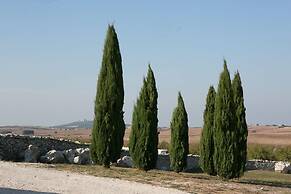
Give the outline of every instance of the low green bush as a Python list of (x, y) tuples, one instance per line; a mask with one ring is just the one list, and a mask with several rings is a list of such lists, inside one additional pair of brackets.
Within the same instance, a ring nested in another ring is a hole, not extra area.
[(271, 160), (275, 160), (275, 157), (273, 152), (273, 148), (272, 146), (262, 145), (249, 145), (248, 148), (248, 159), (254, 159)]
[(278, 160), (287, 161), (291, 162), (291, 146), (287, 146), (285, 147), (281, 147), (276, 150), (276, 157)]
[(271, 160), (290, 161), (291, 163), (291, 146), (282, 146), (264, 145), (256, 145), (250, 144), (252, 145), (248, 145), (248, 159), (256, 159)]
[(199, 144), (195, 144), (193, 143), (189, 145), (189, 153), (191, 154), (200, 155), (199, 146)]
[(169, 145), (171, 145), (167, 142), (165, 141), (163, 141), (159, 143), (158, 148), (161, 149), (168, 149), (169, 151)]
[[(193, 144), (189, 144), (189, 153), (192, 154), (199, 155), (199, 144), (197, 144), (191, 143)], [(163, 141), (159, 143), (158, 148), (161, 149), (168, 149), (169, 151), (170, 145), (168, 142), (164, 141)]]

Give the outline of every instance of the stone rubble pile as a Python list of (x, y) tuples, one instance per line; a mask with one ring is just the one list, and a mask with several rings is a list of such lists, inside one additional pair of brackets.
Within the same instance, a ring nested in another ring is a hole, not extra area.
[(25, 156), (24, 161), (33, 163), (38, 162), (54, 164), (58, 163), (79, 164), (90, 164), (92, 163), (90, 157), (90, 152), (89, 148), (81, 148), (65, 150), (64, 151), (52, 150), (48, 151), (45, 155), (40, 156), (38, 147), (37, 146), (29, 145), (27, 149), (25, 151)]
[(10, 161), (20, 161), (35, 162), (39, 157), (44, 155), (51, 150), (63, 151), (65, 150), (81, 148), (87, 148), (90, 146), (87, 144), (81, 144), (77, 142), (67, 140), (57, 139), (49, 137), (27, 136), (11, 134), (0, 134), (0, 159)]

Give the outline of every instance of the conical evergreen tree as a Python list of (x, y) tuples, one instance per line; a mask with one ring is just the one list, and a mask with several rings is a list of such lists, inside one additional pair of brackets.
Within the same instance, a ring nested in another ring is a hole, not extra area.
[(97, 164), (103, 165), (109, 167), (110, 162), (115, 162), (120, 156), (121, 149), (123, 145), (123, 139), (125, 128), (125, 124), (123, 118), (124, 90), (123, 81), (122, 62), (117, 35), (113, 25), (109, 25), (105, 42), (101, 69), (99, 74), (97, 86), (97, 91), (95, 103), (95, 115), (92, 132), (91, 153), (92, 160)]
[(238, 130), (237, 139), (237, 145), (239, 152), (238, 158), (237, 161), (239, 172), (238, 177), (243, 175), (244, 171), (245, 171), (245, 167), (247, 156), (247, 143), (248, 129), (246, 120), (246, 116), (244, 103), (243, 90), (241, 81), (240, 74), (237, 72), (234, 77), (232, 84), (233, 94), (234, 103), (235, 107), (236, 129)]
[(206, 107), (204, 111), (204, 123), (202, 132), (200, 140), (200, 165), (204, 172), (210, 175), (216, 175), (216, 171), (215, 171), (213, 158), (214, 156), (214, 121), (215, 101), (216, 93), (214, 88), (212, 85), (209, 89), (206, 101)]
[(176, 172), (180, 172), (187, 167), (187, 156), (189, 152), (188, 131), (189, 130), (188, 123), (188, 118), (183, 99), (180, 92), (179, 91), (178, 98), (178, 104), (176, 108), (174, 109), (172, 117), (171, 126), (171, 141), (170, 154), (171, 168)]
[(132, 122), (131, 132), (129, 142), (130, 155), (131, 155), (133, 160), (134, 166), (140, 169), (146, 170), (146, 171), (154, 168), (156, 164), (157, 158), (158, 135), (157, 126), (158, 122), (157, 113), (157, 101), (158, 95), (154, 75), (149, 64), (149, 67), (146, 79), (144, 79), (142, 88), (139, 94), (139, 97), (134, 107)]
[(215, 129), (214, 142), (215, 147), (214, 158), (215, 170), (219, 176), (225, 179), (230, 179), (236, 177), (237, 175), (236, 161), (238, 152), (236, 145), (237, 131), (235, 127), (235, 109), (233, 101), (233, 94), (231, 81), (226, 61), (224, 61), (224, 71), (221, 73), (215, 103), (215, 114), (214, 125)]

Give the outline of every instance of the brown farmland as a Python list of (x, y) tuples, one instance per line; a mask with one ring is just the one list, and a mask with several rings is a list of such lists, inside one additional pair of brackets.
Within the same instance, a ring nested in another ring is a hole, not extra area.
[[(248, 143), (251, 144), (274, 145), (282, 146), (287, 145), (291, 145), (291, 127), (267, 126), (249, 126), (249, 130)], [(34, 128), (34, 135), (39, 136), (48, 136), (57, 138), (61, 138), (75, 140), (82, 142), (90, 142), (91, 129), (56, 129)], [(190, 144), (198, 144), (200, 139), (201, 128), (189, 128), (189, 138)], [(160, 142), (170, 142), (170, 128), (162, 128), (158, 130), (160, 130), (159, 139)], [(26, 128), (20, 127), (0, 127), (0, 134), (4, 131), (10, 131), (16, 134), (22, 134), (22, 131)], [(126, 129), (124, 140), (126, 145), (129, 139), (130, 129)]]

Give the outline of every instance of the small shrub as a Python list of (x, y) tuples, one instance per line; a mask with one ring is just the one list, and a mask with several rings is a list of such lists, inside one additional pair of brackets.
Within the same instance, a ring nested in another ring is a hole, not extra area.
[(287, 161), (291, 162), (291, 146), (287, 146), (285, 147), (280, 147), (276, 149), (275, 154), (277, 160), (283, 161)]
[(273, 148), (271, 146), (261, 145), (257, 145), (251, 146), (251, 144), (248, 148), (248, 158), (250, 159), (254, 159), (271, 160), (275, 160), (275, 157), (273, 153)]
[[(198, 155), (200, 154), (199, 149), (199, 144), (194, 143), (190, 143), (189, 146), (189, 154), (193, 154)], [(159, 143), (158, 148), (161, 149), (168, 149), (169, 151), (170, 144), (168, 142), (164, 141), (163, 141)]]
[(200, 144), (191, 143), (189, 146), (189, 153), (192, 154), (199, 155), (200, 154), (199, 145)]
[(169, 150), (169, 145), (171, 144), (167, 143), (169, 142), (163, 141), (159, 143), (158, 148), (161, 149), (165, 149)]

